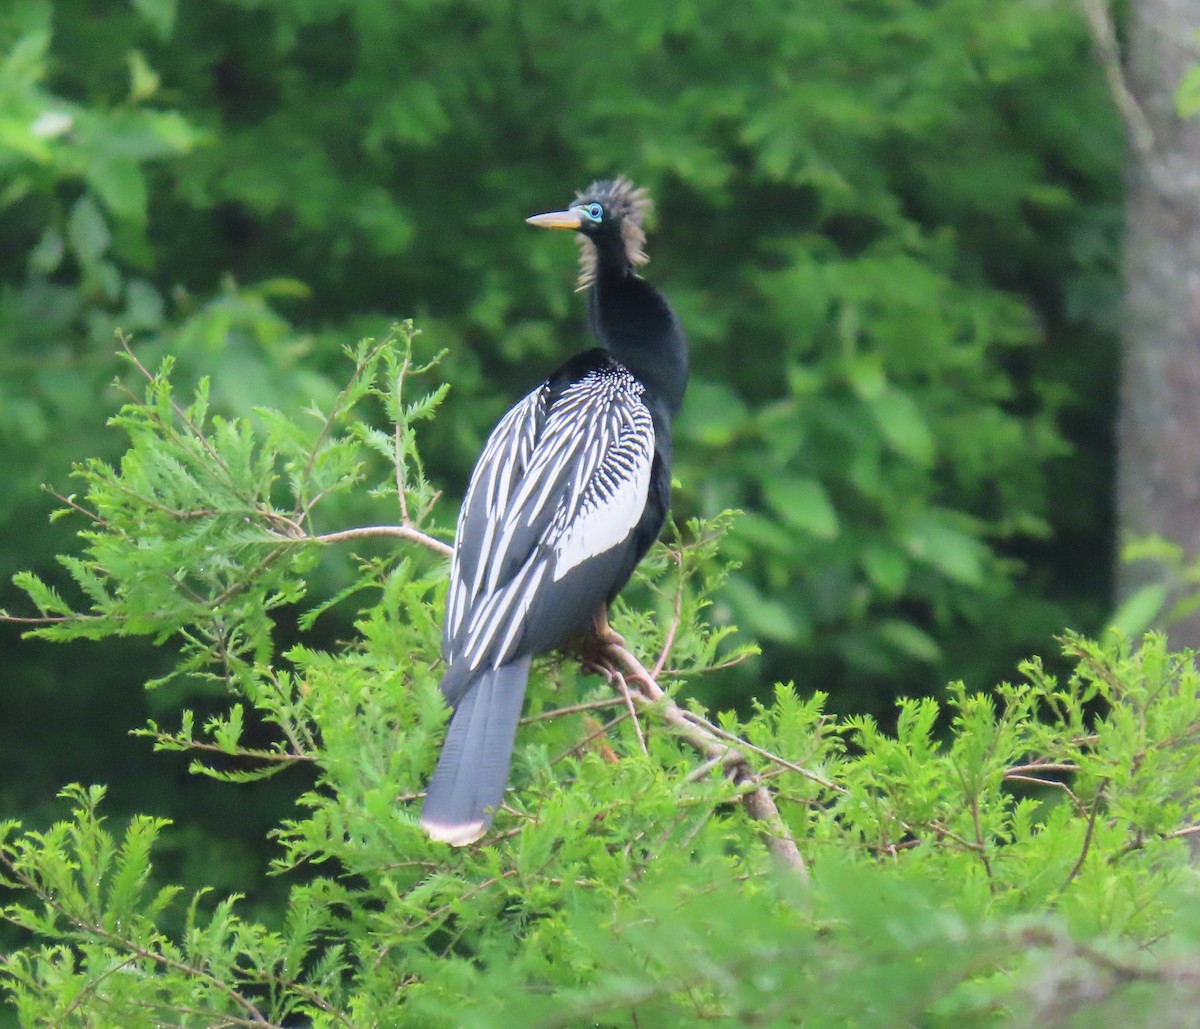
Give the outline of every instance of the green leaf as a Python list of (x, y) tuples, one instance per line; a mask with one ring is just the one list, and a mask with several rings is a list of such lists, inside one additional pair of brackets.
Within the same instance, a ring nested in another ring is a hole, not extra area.
[(145, 223), (147, 208), (147, 195), (145, 179), (137, 161), (131, 155), (110, 154), (90, 160), (86, 173), (87, 181), (115, 218), (128, 219), (138, 224)]
[(710, 446), (726, 446), (733, 440), (734, 436), (747, 422), (748, 416), (745, 403), (725, 385), (701, 380), (692, 381), (685, 397), (684, 404), (676, 423), (678, 432), (683, 436)]
[(133, 103), (138, 103), (149, 98), (158, 90), (161, 81), (160, 77), (148, 63), (141, 51), (135, 50), (128, 55), (128, 61), (130, 77), (130, 98)]
[(1200, 113), (1200, 64), (1189, 69), (1184, 75), (1176, 91), (1175, 99), (1178, 113), (1181, 118), (1191, 118)]
[(104, 217), (91, 197), (84, 195), (73, 206), (67, 223), (67, 236), (73, 250), (84, 265), (94, 265), (108, 249), (111, 242), (111, 235)]
[(839, 533), (839, 523), (837, 513), (823, 485), (817, 479), (773, 477), (763, 483), (764, 496), (772, 509), (786, 523), (819, 539), (834, 539)]
[(152, 24), (160, 38), (165, 41), (169, 38), (172, 32), (176, 14), (176, 0), (133, 0), (133, 7)]
[(907, 656), (925, 663), (932, 664), (941, 659), (943, 653), (936, 640), (927, 633), (910, 623), (892, 619), (884, 622), (879, 629), (881, 638)]
[(63, 238), (57, 228), (51, 226), (46, 229), (41, 238), (29, 254), (29, 264), (30, 270), (38, 274), (47, 275), (55, 271), (61, 263), (65, 250)]
[(933, 436), (915, 401), (908, 394), (889, 389), (870, 400), (869, 409), (882, 435), (892, 449), (923, 467), (931, 465), (935, 454), (935, 444)]
[(778, 602), (762, 596), (751, 584), (741, 577), (731, 577), (724, 590), (739, 612), (739, 621), (746, 623), (756, 635), (773, 640), (791, 642), (804, 638), (808, 632), (808, 626), (797, 616), (797, 612)]
[(899, 595), (908, 579), (910, 563), (909, 558), (898, 547), (885, 543), (869, 543), (863, 549), (860, 560), (863, 568), (872, 583), (887, 594), (894, 596)]
[(935, 510), (923, 513), (905, 535), (904, 544), (911, 556), (936, 568), (951, 579), (965, 584), (978, 585), (983, 581), (985, 564), (990, 551), (983, 542), (955, 523), (964, 520), (953, 513)]
[(1109, 622), (1110, 627), (1119, 631), (1127, 638), (1132, 639), (1143, 633), (1156, 624), (1163, 614), (1170, 595), (1170, 589), (1167, 584), (1155, 583), (1141, 587), (1122, 602), (1112, 616)]
[(845, 374), (848, 382), (859, 397), (866, 401), (875, 402), (885, 395), (888, 389), (886, 373), (881, 355), (875, 352), (868, 352), (854, 355), (845, 362)]

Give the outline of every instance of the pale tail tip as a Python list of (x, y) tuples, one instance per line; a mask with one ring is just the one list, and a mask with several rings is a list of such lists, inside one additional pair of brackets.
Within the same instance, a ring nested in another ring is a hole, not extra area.
[(489, 822), (478, 820), (466, 823), (448, 824), (422, 819), (421, 824), (431, 839), (457, 847), (465, 846), (474, 842), (481, 838), (486, 831)]

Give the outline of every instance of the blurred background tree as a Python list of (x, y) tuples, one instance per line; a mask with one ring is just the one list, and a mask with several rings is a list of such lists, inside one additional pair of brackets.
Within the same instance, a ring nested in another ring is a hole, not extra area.
[[(1130, 7), (1129, 81), (1121, 78), (1115, 46), (1107, 58), (1132, 146), (1125, 242), (1126, 301), (1122, 351), (1119, 429), (1118, 505), (1121, 535), (1130, 541), (1153, 535), (1165, 543), (1142, 554), (1160, 559), (1123, 566), (1120, 578), (1121, 594), (1159, 603), (1172, 617), (1171, 638), (1177, 646), (1200, 647), (1200, 604), (1195, 587), (1200, 570), (1200, 462), (1196, 461), (1200, 424), (1200, 224), (1200, 75), (1200, 8), (1151, 0)], [(1101, 41), (1112, 36), (1103, 19), (1103, 9), (1090, 0), (1088, 13)]]
[[(423, 449), (448, 494), (439, 513), (445, 525), (487, 430), (514, 399), (587, 337), (569, 244), (524, 228), (523, 216), (559, 206), (590, 179), (626, 172), (658, 200), (649, 272), (678, 308), (694, 345), (694, 382), (678, 427), (678, 514), (744, 510), (729, 547), (742, 564), (713, 613), (762, 641), (762, 656), (708, 680), (709, 700), (740, 706), (779, 679), (831, 692), (834, 709), (890, 712), (896, 695), (930, 693), (955, 676), (982, 687), (1065, 627), (1094, 631), (1108, 612), (1113, 544), (1111, 482), (1123, 133), (1076, 8), (1027, 0), (778, 4), (640, 0), (430, 3), (425, 0), (8, 0), (0, 15), (0, 583), (25, 566), (45, 576), (70, 527), (45, 522), (55, 503), (40, 483), (69, 494), (71, 461), (116, 454), (117, 440), (96, 430), (115, 406), (114, 329), (124, 329), (148, 362), (177, 353), (183, 375), (213, 374), (220, 410), (246, 414), (255, 403), (293, 409), (330, 397), (341, 345), (414, 316), (454, 390)], [(205, 864), (207, 883), (238, 885), (249, 850), (295, 783), (250, 786), (233, 814), (158, 757), (150, 775), (145, 742), (113, 743), (169, 699), (138, 689), (158, 666), (152, 649), (41, 648), (2, 625), (0, 808), (30, 815), (67, 780), (112, 782), (112, 806), (172, 813), (185, 805), (219, 831), (179, 842), (179, 861)], [(346, 627), (335, 611), (317, 627), (332, 644)], [(332, 594), (346, 574), (333, 557), (323, 572)]]

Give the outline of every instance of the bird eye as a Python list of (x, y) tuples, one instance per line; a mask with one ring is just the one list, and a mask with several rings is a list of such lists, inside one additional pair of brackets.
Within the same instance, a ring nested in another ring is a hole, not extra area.
[(602, 219), (603, 213), (603, 207), (598, 203), (593, 202), (583, 207), (583, 212), (591, 221), (598, 222)]

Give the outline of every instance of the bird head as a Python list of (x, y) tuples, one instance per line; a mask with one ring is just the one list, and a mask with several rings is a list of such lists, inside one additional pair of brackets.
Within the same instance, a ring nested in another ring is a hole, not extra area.
[(646, 263), (644, 220), (652, 206), (647, 190), (636, 188), (627, 178), (619, 177), (615, 180), (597, 181), (579, 193), (567, 209), (533, 216), (526, 219), (529, 224), (545, 228), (573, 229), (577, 232), (581, 248), (579, 289), (584, 289), (594, 281), (598, 260), (602, 254), (605, 261), (624, 262), (629, 268)]

